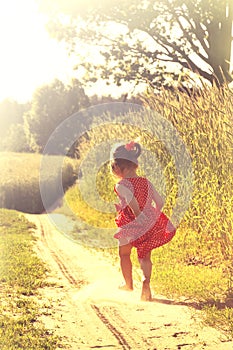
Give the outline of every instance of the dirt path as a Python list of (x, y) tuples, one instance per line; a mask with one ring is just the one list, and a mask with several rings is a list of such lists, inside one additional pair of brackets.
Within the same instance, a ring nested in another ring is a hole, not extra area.
[[(199, 311), (186, 305), (170, 301), (160, 296), (156, 296), (151, 303), (140, 302), (140, 289), (136, 288), (133, 292), (118, 291), (117, 287), (122, 280), (118, 266), (114, 267), (99, 253), (93, 253), (68, 239), (54, 227), (47, 215), (28, 215), (27, 218), (36, 224), (37, 228), (35, 232), (37, 239), (35, 248), (39, 256), (44, 260), (51, 271), (48, 276), (48, 281), (55, 283), (51, 286), (42, 289), (41, 307), (43, 314), (41, 320), (45, 323), (46, 327), (52, 330), (63, 339), (62, 349), (110, 349), (173, 350), (178, 349), (191, 350), (195, 349), (228, 350), (233, 349), (233, 342), (227, 341), (223, 334), (212, 328), (202, 326)], [(44, 304), (49, 299), (52, 303), (52, 310)]]

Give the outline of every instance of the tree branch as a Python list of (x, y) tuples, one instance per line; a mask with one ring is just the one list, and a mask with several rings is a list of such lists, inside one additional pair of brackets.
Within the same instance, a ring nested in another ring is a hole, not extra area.
[(205, 71), (204, 71), (194, 63), (190, 60), (187, 62), (181, 62), (181, 61), (179, 62), (183, 67), (189, 69), (189, 70), (191, 69), (194, 73), (198, 73), (197, 72), (206, 79), (211, 82), (213, 82), (214, 78), (213, 80), (213, 75)]
[[(176, 14), (175, 17), (182, 31), (184, 36), (190, 44), (192, 48), (192, 49), (201, 59), (207, 63), (208, 63), (208, 58), (203, 55), (200, 51), (200, 48), (194, 43), (193, 38), (190, 34), (187, 29), (185, 29), (180, 19)], [(198, 40), (202, 46), (203, 46), (199, 39)], [(190, 21), (189, 22), (188, 20), (189, 24), (191, 24)], [(193, 33), (196, 35), (196, 32)], [(184, 17), (186, 21), (186, 19), (184, 16), (183, 19)]]

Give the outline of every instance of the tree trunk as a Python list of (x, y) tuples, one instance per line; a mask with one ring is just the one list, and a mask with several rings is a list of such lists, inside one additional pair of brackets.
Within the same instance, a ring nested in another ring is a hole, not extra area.
[(231, 0), (226, 0), (224, 6), (226, 7), (221, 10), (221, 8), (219, 12), (223, 14), (222, 18), (217, 17), (208, 25), (209, 39), (209, 49), (208, 54), (209, 58), (209, 62), (213, 69), (213, 79), (218, 85), (222, 85), (225, 81), (230, 82), (233, 80), (230, 74), (231, 45), (232, 41), (233, 15), (233, 4)]

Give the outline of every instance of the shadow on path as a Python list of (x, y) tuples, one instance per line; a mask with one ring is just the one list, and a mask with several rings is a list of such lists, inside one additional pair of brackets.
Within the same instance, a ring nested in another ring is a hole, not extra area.
[(214, 306), (219, 310), (224, 309), (228, 307), (227, 303), (220, 302), (215, 300), (197, 301), (193, 301), (188, 299), (181, 301), (174, 300), (162, 298), (163, 297), (159, 298), (158, 297), (156, 298), (152, 298), (152, 302), (153, 302), (170, 305), (180, 305), (194, 308), (198, 310), (202, 310), (204, 306)]

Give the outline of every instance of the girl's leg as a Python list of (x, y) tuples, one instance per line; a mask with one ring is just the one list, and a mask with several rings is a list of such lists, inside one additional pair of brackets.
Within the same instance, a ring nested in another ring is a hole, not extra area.
[(124, 245), (123, 246), (121, 241), (120, 243), (119, 250), (120, 264), (123, 276), (125, 281), (125, 285), (119, 287), (120, 289), (125, 290), (133, 290), (132, 270), (132, 265), (130, 257), (132, 246), (128, 243)]
[(143, 284), (142, 289), (141, 300), (150, 301), (152, 297), (151, 298), (150, 281), (152, 269), (151, 254), (151, 252), (149, 252), (143, 259), (139, 259), (139, 261), (143, 274)]

